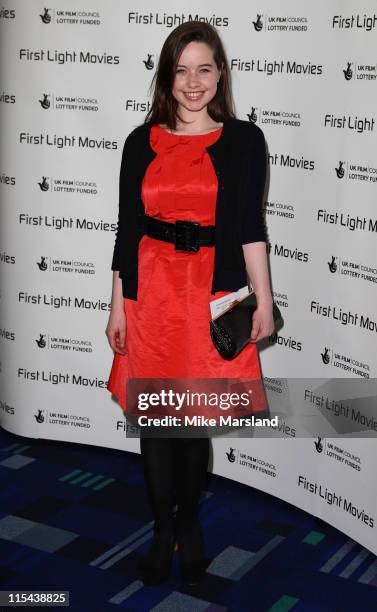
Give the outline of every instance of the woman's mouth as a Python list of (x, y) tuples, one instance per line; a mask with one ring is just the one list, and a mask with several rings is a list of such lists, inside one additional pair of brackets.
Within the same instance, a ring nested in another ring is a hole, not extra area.
[(199, 92), (184, 92), (184, 94), (187, 99), (195, 101), (200, 99), (204, 94), (203, 90)]

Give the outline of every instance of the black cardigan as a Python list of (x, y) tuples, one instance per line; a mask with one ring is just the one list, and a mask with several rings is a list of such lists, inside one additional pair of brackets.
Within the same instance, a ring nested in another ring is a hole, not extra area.
[[(262, 130), (252, 122), (232, 118), (224, 121), (220, 137), (211, 145), (206, 147), (212, 161), (218, 180), (215, 219), (215, 250), (214, 269), (211, 293), (218, 291), (234, 291), (247, 284), (247, 276), (242, 244), (260, 241), (268, 242), (262, 207), (267, 165), (267, 150)], [(123, 149), (119, 181), (119, 203), (118, 222), (111, 269), (118, 270), (122, 283), (123, 296), (137, 301), (138, 271), (138, 244), (145, 231), (145, 212), (141, 194), (141, 183), (148, 165), (157, 155), (149, 144), (151, 123), (147, 122), (134, 128), (126, 138)]]

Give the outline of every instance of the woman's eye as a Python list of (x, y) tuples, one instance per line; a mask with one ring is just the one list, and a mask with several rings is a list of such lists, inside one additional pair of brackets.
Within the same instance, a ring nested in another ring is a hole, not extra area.
[[(184, 69), (176, 69), (176, 74), (179, 74), (184, 72)], [(207, 72), (211, 71), (207, 68), (204, 68), (200, 69), (200, 72)]]

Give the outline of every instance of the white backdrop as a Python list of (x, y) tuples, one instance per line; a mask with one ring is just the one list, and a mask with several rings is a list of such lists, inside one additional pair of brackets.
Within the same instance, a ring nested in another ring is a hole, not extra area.
[[(148, 91), (162, 43), (173, 27), (192, 18), (207, 20), (218, 28), (229, 57), (237, 117), (256, 122), (265, 132), (270, 154), (270, 187), (266, 206), (274, 296), (284, 315), (285, 325), (261, 353), (262, 371), (267, 378), (302, 377), (372, 379), (376, 377), (377, 279), (375, 194), (377, 185), (376, 129), (376, 6), (374, 1), (260, 2), (155, 2), (52, 2), (47, 10), (41, 2), (4, 1), (0, 10), (1, 40), (1, 244), (1, 370), (0, 425), (20, 435), (94, 444), (139, 452), (139, 440), (127, 438), (122, 411), (105, 388), (113, 356), (104, 334), (110, 307), (112, 274), (110, 269), (117, 215), (118, 180), (123, 141), (131, 129), (142, 122), (149, 104)], [(213, 439), (213, 471), (269, 492), (328, 521), (377, 554), (375, 463), (377, 454), (374, 437), (301, 439), (287, 418), (284, 439)]]

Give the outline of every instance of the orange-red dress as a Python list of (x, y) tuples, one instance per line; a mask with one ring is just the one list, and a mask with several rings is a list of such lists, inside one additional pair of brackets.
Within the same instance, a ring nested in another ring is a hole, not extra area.
[[(122, 409), (126, 411), (126, 383), (129, 378), (261, 378), (257, 344), (248, 344), (235, 359), (229, 360), (222, 358), (213, 345), (209, 331), (210, 309), (209, 302), (231, 292), (221, 291), (211, 294), (215, 247), (202, 246), (197, 252), (176, 251), (174, 244), (158, 240), (144, 235), (139, 243), (138, 260), (138, 301), (124, 298), (124, 307), (127, 322), (126, 341), (127, 355), (115, 353), (107, 387), (116, 397)], [(204, 225), (214, 225), (217, 190), (217, 177), (208, 153), (205, 148), (215, 142), (220, 136), (222, 128), (203, 135), (173, 135), (157, 125), (152, 125), (150, 133), (150, 145), (157, 155), (149, 165), (142, 182), (142, 197), (146, 214), (170, 222), (180, 219), (197, 221)]]

